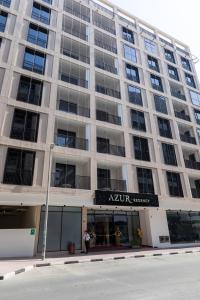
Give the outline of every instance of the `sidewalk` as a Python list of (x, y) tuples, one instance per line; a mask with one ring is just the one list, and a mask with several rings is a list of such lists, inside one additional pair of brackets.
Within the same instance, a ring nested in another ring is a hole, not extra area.
[(0, 280), (8, 279), (18, 274), (32, 270), (33, 268), (64, 264), (73, 264), (78, 263), (93, 262), (111, 260), (124, 259), (145, 257), (167, 255), (172, 255), (190, 253), (195, 253), (200, 252), (200, 247), (189, 247), (185, 248), (179, 248), (157, 249), (147, 248), (122, 250), (98, 252), (92, 252), (88, 254), (81, 254), (69, 255), (66, 253), (57, 253), (51, 256), (54, 257), (47, 257), (45, 261), (38, 257), (32, 258), (25, 258), (15, 259), (17, 258), (9, 259), (4, 259), (0, 260)]

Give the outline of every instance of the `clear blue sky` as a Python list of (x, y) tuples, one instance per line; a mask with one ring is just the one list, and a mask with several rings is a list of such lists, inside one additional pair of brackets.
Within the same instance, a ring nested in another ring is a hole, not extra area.
[[(188, 1), (184, 0), (166, 0), (168, 1), (160, 0), (111, 0), (109, 1), (128, 11), (134, 15), (157, 27), (163, 31), (173, 36), (183, 42), (187, 44), (190, 48), (192, 53), (200, 59), (200, 20), (200, 0), (192, 0)], [(196, 66), (197, 72), (200, 80), (200, 61)]]

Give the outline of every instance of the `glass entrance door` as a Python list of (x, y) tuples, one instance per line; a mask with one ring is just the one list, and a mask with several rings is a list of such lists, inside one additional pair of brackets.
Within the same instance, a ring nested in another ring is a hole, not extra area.
[(134, 213), (106, 211), (88, 211), (88, 230), (91, 236), (90, 247), (93, 248), (111, 248), (115, 247), (115, 248), (124, 246), (125, 247), (129, 246), (133, 238), (134, 231), (139, 227), (139, 213)]

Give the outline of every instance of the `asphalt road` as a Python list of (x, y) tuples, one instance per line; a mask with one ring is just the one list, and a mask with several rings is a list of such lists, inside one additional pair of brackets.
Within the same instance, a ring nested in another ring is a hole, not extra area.
[(145, 300), (160, 300), (164, 299), (177, 300), (182, 299), (187, 300), (200, 299), (200, 253), (195, 254), (190, 254), (143, 258), (133, 258), (125, 260), (120, 260), (104, 262), (83, 263), (74, 265), (59, 265), (51, 267), (45, 267), (36, 269), (30, 272), (21, 274), (9, 280), (0, 282), (0, 300), (7, 300), (63, 300), (136, 300), (140, 299)]

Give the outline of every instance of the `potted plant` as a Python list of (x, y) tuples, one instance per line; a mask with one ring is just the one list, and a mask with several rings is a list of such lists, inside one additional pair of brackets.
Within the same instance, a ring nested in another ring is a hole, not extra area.
[(68, 245), (68, 250), (69, 254), (75, 254), (75, 243), (71, 242), (69, 242)]
[(143, 233), (141, 229), (142, 228), (137, 228), (133, 233), (133, 241), (132, 239), (131, 244), (132, 248), (140, 248), (142, 244), (142, 241)]

